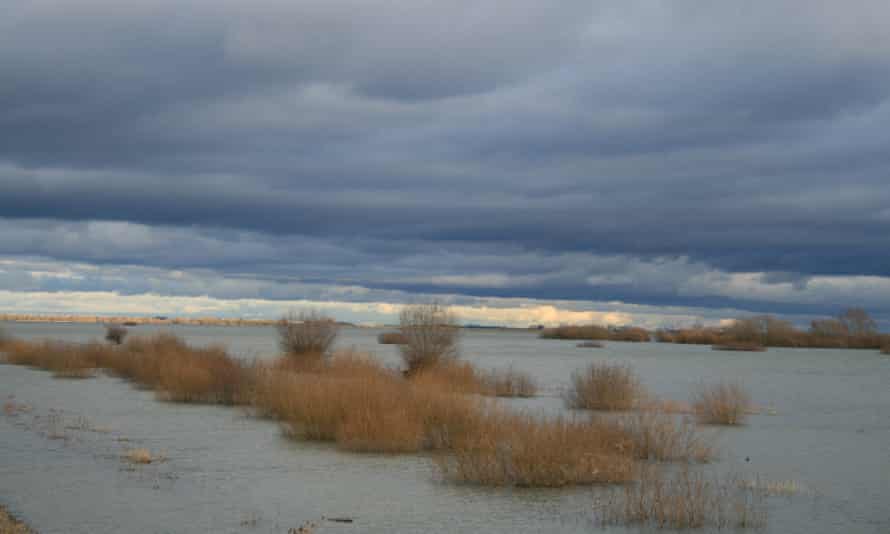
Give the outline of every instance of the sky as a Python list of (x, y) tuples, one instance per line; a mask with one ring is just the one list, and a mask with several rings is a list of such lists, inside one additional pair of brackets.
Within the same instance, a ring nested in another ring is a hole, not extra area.
[(703, 2), (682, 0), (562, 1), (184, 0), (80, 1), (6, 0), (0, 23), (0, 312), (273, 317), (288, 309), (319, 308), (342, 320), (391, 323), (403, 304), (436, 300), (453, 306), (465, 322), (513, 325), (596, 322), (654, 327), (712, 323), (747, 314), (774, 313), (800, 323), (854, 306), (865, 308), (890, 330), (890, 4), (884, 0)]

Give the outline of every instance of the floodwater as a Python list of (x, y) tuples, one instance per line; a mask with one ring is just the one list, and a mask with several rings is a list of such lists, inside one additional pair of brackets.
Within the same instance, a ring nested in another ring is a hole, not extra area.
[[(346, 454), (330, 446), (283, 439), (274, 422), (249, 418), (238, 408), (164, 403), (118, 379), (103, 376), (85, 381), (53, 379), (49, 373), (5, 364), (0, 367), (0, 398), (14, 409), (0, 415), (0, 502), (42, 533), (284, 533), (308, 522), (318, 523), (317, 533), (470, 532), (639, 532), (639, 528), (601, 527), (593, 519), (592, 504), (601, 488), (591, 487), (554, 490), (491, 489), (451, 484), (440, 480), (429, 457)], [(537, 399), (505, 401), (513, 407), (544, 413), (563, 411), (560, 394), (574, 370), (601, 359), (632, 364), (649, 390), (664, 398), (685, 401), (697, 383), (741, 379), (764, 414), (751, 416), (744, 427), (715, 429), (721, 457), (705, 469), (768, 481), (793, 481), (798, 490), (791, 496), (769, 497), (767, 532), (816, 534), (841, 532), (890, 533), (890, 358), (870, 350), (772, 349), (762, 353), (718, 352), (705, 347), (659, 344), (608, 343), (604, 349), (581, 349), (572, 341), (538, 340), (532, 332), (466, 331), (462, 339), (462, 356), (482, 368), (513, 368), (533, 374), (543, 387)], [(222, 343), (243, 357), (271, 357), (276, 353), (274, 328), (175, 327), (169, 329), (196, 344)], [(52, 338), (74, 341), (102, 338), (100, 325), (10, 324), (4, 330), (22, 338)], [(397, 362), (395, 347), (376, 344), (377, 329), (344, 328), (337, 345), (371, 351), (387, 362)], [(163, 462), (133, 467), (120, 459), (128, 450), (143, 447), (166, 457)], [(142, 325), (131, 329), (135, 335), (158, 330)], [(321, 518), (351, 518), (353, 523), (337, 523)]]

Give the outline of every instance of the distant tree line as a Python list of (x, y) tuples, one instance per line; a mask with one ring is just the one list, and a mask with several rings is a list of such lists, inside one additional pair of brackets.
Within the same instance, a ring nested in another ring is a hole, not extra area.
[(598, 340), (623, 341), (650, 341), (689, 344), (764, 347), (854, 348), (859, 349), (881, 349), (890, 351), (890, 335), (879, 332), (875, 320), (862, 308), (849, 308), (835, 317), (813, 320), (807, 330), (797, 328), (791, 322), (768, 314), (751, 316), (737, 319), (726, 327), (696, 326), (678, 329), (661, 329), (654, 332), (638, 327), (608, 327), (600, 325), (567, 325), (540, 330), (539, 337), (547, 339)]

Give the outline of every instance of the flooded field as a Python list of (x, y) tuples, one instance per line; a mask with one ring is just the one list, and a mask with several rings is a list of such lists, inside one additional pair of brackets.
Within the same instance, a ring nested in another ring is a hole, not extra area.
[[(344, 453), (331, 446), (284, 439), (276, 423), (248, 417), (240, 408), (165, 403), (121, 380), (104, 376), (88, 380), (55, 380), (49, 373), (5, 364), (0, 367), (0, 395), (5, 403), (0, 419), (0, 501), (42, 533), (183, 532), (283, 532), (315, 523), (315, 532), (639, 532), (639, 528), (601, 527), (595, 520), (592, 506), (604, 488), (588, 487), (555, 490), (495, 489), (453, 484), (440, 479), (428, 455), (396, 456)], [(698, 383), (741, 379), (761, 411), (740, 427), (707, 429), (716, 435), (720, 459), (702, 469), (732, 474), (774, 488), (766, 502), (768, 533), (890, 532), (890, 359), (876, 351), (773, 349), (760, 353), (716, 352), (707, 347), (649, 343), (608, 343), (601, 349), (578, 348), (573, 341), (539, 340), (530, 332), (470, 330), (461, 337), (462, 356), (484, 370), (511, 366), (534, 376), (541, 386), (537, 398), (500, 400), (511, 407), (545, 415), (565, 412), (561, 396), (573, 371), (598, 360), (632, 364), (648, 389), (664, 399), (686, 401)], [(276, 336), (273, 328), (174, 327), (170, 330), (195, 344), (221, 343), (243, 358), (270, 358), (276, 356)], [(48, 338), (77, 341), (102, 338), (103, 329), (96, 325), (4, 324), (7, 332), (24, 339)], [(369, 351), (394, 364), (398, 361), (396, 347), (376, 343), (380, 329), (343, 328), (337, 345)], [(156, 461), (135, 464), (127, 455), (146, 448)], [(150, 327), (135, 327), (133, 335), (157, 331)]]

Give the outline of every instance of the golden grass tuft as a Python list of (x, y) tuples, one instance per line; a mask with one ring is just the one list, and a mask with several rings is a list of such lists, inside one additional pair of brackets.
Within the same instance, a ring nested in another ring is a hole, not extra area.
[(152, 464), (150, 463), (161, 461), (161, 458), (153, 456), (149, 450), (145, 448), (137, 448), (126, 451), (123, 456), (126, 461), (133, 464)]
[(453, 454), (437, 457), (437, 464), (445, 479), (457, 482), (492, 486), (557, 487), (583, 484), (627, 482), (633, 478), (635, 462), (629, 453), (634, 445), (622, 429), (613, 423), (588, 421), (563, 418), (543, 419), (527, 414), (517, 414), (493, 410), (481, 418), (473, 432), (464, 434), (454, 441)]
[(739, 425), (744, 423), (751, 406), (751, 399), (741, 382), (721, 382), (713, 385), (700, 384), (693, 393), (692, 400), (693, 409), (699, 421), (704, 424), (723, 425)]
[(644, 395), (643, 389), (632, 367), (628, 365), (607, 363), (593, 363), (584, 370), (573, 373), (571, 386), (564, 396), (564, 400), (567, 407), (577, 409), (604, 410), (631, 410)]
[(766, 523), (765, 494), (756, 487), (748, 487), (739, 483), (738, 477), (710, 478), (697, 471), (684, 467), (670, 474), (658, 466), (642, 465), (636, 482), (610, 491), (607, 496), (594, 504), (595, 518), (603, 525), (633, 525), (643, 527), (665, 528), (675, 530), (704, 528), (715, 529), (731, 529), (762, 528)]

